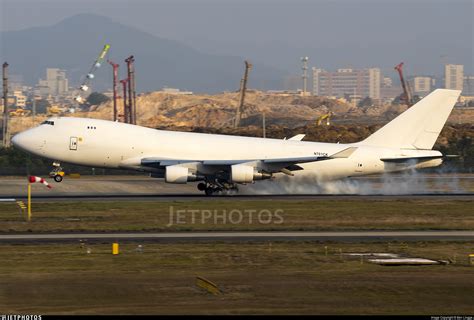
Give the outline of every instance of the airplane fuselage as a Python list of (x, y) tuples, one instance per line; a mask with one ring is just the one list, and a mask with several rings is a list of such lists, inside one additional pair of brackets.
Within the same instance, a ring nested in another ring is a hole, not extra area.
[(356, 147), (355, 152), (349, 157), (303, 163), (298, 165), (304, 170), (293, 171), (295, 175), (313, 175), (323, 180), (365, 175), (404, 170), (415, 168), (437, 166), (442, 162), (439, 158), (419, 163), (386, 163), (381, 158), (414, 157), (429, 155), (442, 155), (437, 151), (374, 147), (356, 143), (351, 144), (327, 143), (221, 135), (157, 130), (129, 124), (95, 119), (62, 117), (49, 119), (46, 123), (15, 136), (14, 141), (15, 145), (39, 156), (62, 162), (93, 167), (125, 169), (159, 173), (159, 169), (141, 165), (143, 158), (177, 159), (187, 161), (220, 160), (260, 160), (276, 158), (320, 156), (325, 157), (335, 154), (349, 147)]

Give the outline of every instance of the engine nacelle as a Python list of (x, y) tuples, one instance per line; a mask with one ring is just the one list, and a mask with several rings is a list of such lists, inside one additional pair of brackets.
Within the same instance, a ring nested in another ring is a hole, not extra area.
[(267, 179), (271, 178), (272, 175), (268, 173), (259, 172), (255, 170), (254, 166), (242, 165), (231, 165), (231, 181), (235, 183), (250, 183), (256, 180), (260, 180)]
[(190, 181), (195, 181), (202, 180), (202, 178), (191, 172), (190, 172), (189, 168), (184, 167), (180, 166), (176, 166), (172, 165), (174, 166), (167, 166), (165, 170), (165, 181), (168, 183), (180, 184), (184, 184)]

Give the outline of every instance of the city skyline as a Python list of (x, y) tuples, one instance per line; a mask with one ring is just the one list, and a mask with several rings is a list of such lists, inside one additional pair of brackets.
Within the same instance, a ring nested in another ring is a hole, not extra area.
[[(341, 97), (352, 96), (360, 98), (367, 97), (374, 99), (392, 99), (398, 95), (392, 88), (397, 90), (402, 87), (390, 78), (386, 77), (380, 72), (380, 68), (366, 68), (362, 69), (340, 68), (334, 71), (329, 71), (323, 68), (312, 67), (308, 78), (312, 87), (308, 92), (312, 95)], [(66, 98), (79, 91), (75, 86), (69, 86), (69, 81), (66, 70), (53, 67), (45, 70), (46, 79), (41, 78), (31, 87), (22, 82), (22, 75), (11, 74), (12, 81), (10, 85), (14, 97), (21, 97), (21, 106), (16, 101), (16, 106), (23, 107), (25, 99), (22, 93), (29, 92), (40, 97)], [(442, 81), (433, 77), (420, 75), (414, 75), (406, 78), (411, 91), (417, 95), (424, 96), (436, 88), (443, 88), (463, 90), (463, 96), (473, 96), (474, 77), (463, 73), (463, 65), (456, 65), (446, 64), (445, 69), (445, 74)], [(182, 91), (178, 88), (170, 88), (166, 87), (161, 88), (161, 92), (192, 94), (192, 92)], [(297, 84), (297, 88), (284, 88), (284, 90), (294, 90), (299, 91), (303, 81), (302, 76), (293, 78)], [(109, 89), (101, 92), (108, 93)], [(95, 91), (91, 88), (89, 93)]]

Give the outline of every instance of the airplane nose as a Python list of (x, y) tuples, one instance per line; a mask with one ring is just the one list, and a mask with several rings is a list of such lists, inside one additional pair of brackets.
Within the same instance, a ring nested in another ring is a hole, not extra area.
[(11, 139), (12, 144), (16, 147), (24, 150), (27, 151), (31, 150), (33, 148), (34, 140), (33, 134), (27, 130), (27, 131), (19, 133), (13, 136), (12, 141)]
[(23, 148), (24, 142), (24, 133), (21, 133), (14, 135), (11, 141), (14, 146), (19, 148)]

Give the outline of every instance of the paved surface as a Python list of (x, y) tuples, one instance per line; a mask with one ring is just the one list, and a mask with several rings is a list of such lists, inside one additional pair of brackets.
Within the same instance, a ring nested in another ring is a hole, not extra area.
[(0, 234), (0, 243), (33, 242), (66, 242), (83, 240), (98, 241), (104, 240), (129, 241), (177, 242), (186, 241), (228, 241), (232, 242), (247, 241), (325, 241), (358, 242), (370, 241), (374, 242), (381, 241), (470, 241), (474, 240), (474, 231), (358, 231), (354, 232), (184, 232), (162, 233), (75, 233), (53, 234)]
[[(396, 195), (356, 195), (352, 194), (342, 195), (249, 195), (215, 196), (210, 197), (199, 194), (104, 194), (61, 195), (39, 195), (33, 196), (35, 202), (68, 201), (89, 201), (93, 202), (110, 201), (194, 201), (198, 200), (213, 201), (217, 200), (236, 201), (263, 200), (267, 201), (272, 200), (298, 201), (307, 200), (357, 200), (357, 199), (376, 200), (418, 199), (418, 200), (439, 198), (449, 200), (474, 200), (474, 193), (464, 193), (460, 194), (418, 194)], [(25, 200), (26, 196), (22, 194), (13, 195), (8, 198), (0, 198), (0, 203), (4, 199), (9, 201), (20, 200)]]
[[(268, 181), (260, 181), (256, 183), (240, 187), (239, 193), (246, 196), (257, 195), (261, 196), (294, 195), (329, 195), (333, 194), (346, 195), (354, 194), (373, 195), (381, 194), (392, 195), (435, 194), (474, 194), (474, 174), (418, 174), (414, 176), (406, 175), (394, 175), (389, 177), (375, 176), (361, 177), (319, 185), (313, 181), (302, 181), (291, 178)], [(33, 196), (37, 198), (51, 196), (55, 199), (66, 198), (70, 196), (88, 198), (102, 197), (109, 198), (114, 196), (121, 197), (162, 197), (203, 196), (203, 192), (197, 190), (197, 183), (191, 183), (179, 185), (165, 183), (161, 180), (141, 175), (136, 176), (84, 176), (78, 179), (66, 177), (62, 183), (51, 182), (53, 188), (49, 189), (40, 184), (32, 184)], [(25, 198), (27, 182), (25, 177), (0, 177), (0, 198)]]

